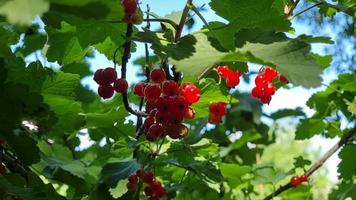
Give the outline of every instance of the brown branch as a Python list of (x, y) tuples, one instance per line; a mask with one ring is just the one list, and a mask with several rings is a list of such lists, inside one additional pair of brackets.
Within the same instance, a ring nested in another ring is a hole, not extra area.
[[(349, 141), (356, 132), (356, 127), (354, 127), (345, 134), (334, 146), (330, 149), (318, 160), (306, 171), (304, 175), (305, 175), (308, 177), (310, 176), (324, 164), (335, 152)], [(264, 200), (269, 200), (287, 190), (294, 187), (289, 183), (287, 184), (282, 186), (276, 190), (276, 191), (264, 198)]]
[(192, 8), (192, 4), (193, 0), (187, 0), (187, 2), (183, 11), (180, 21), (178, 25), (178, 27), (176, 31), (175, 38), (175, 42), (177, 42), (180, 38), (187, 18), (190, 10)]
[(21, 162), (13, 156), (2, 146), (0, 146), (0, 161), (4, 163), (8, 169), (12, 172), (20, 174), (23, 177), (27, 180), (28, 180), (28, 168), (27, 168), (21, 164)]

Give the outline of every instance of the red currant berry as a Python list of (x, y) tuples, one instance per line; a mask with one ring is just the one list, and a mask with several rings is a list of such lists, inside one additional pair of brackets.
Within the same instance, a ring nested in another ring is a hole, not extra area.
[(102, 73), (103, 73), (103, 79), (105, 80), (106, 84), (110, 84), (114, 82), (117, 78), (117, 73), (115, 69), (113, 68), (107, 68), (105, 69), (104, 69)]
[(153, 69), (150, 74), (150, 80), (155, 83), (161, 83), (166, 79), (166, 75), (164, 71), (165, 70), (163, 70), (159, 68), (155, 69)]
[(269, 104), (271, 100), (271, 96), (267, 95), (262, 95), (260, 98), (261, 102), (264, 104)]
[(144, 173), (145, 175), (145, 170), (144, 169), (140, 169), (136, 171), (136, 175), (141, 179), (143, 179)]
[(149, 112), (149, 116), (154, 118), (156, 115), (158, 111), (158, 110), (159, 109), (155, 108), (153, 109)]
[(129, 182), (128, 181), (127, 185), (126, 185), (128, 190), (131, 191), (136, 191), (137, 187), (137, 183)]
[(274, 95), (274, 94), (276, 90), (275, 86), (271, 83), (269, 83), (264, 86), (264, 91), (266, 95), (270, 96)]
[(198, 102), (200, 98), (200, 89), (198, 87), (191, 83), (183, 83), (180, 89), (180, 95), (181, 93), (189, 104), (190, 104)]
[(236, 87), (240, 82), (240, 80), (238, 76), (237, 78), (235, 77), (231, 78), (227, 78), (226, 81), (225, 80), (227, 86), (231, 88)]
[(271, 82), (275, 79), (278, 74), (278, 72), (274, 69), (270, 67), (266, 66), (264, 70), (264, 74), (265, 78), (266, 81)]
[(210, 114), (208, 120), (209, 123), (212, 124), (218, 125), (219, 124), (222, 122), (222, 117), (221, 116), (217, 116), (212, 114)]
[(256, 86), (261, 86), (266, 83), (266, 82), (265, 78), (263, 74), (260, 74), (256, 76), (255, 81)]
[(301, 184), (301, 181), (299, 177), (295, 176), (293, 176), (290, 181), (290, 184), (295, 187)]
[(168, 80), (163, 83), (162, 90), (163, 94), (167, 95), (168, 96), (173, 96), (177, 94), (178, 92), (179, 86), (175, 81), (171, 80)]
[(154, 194), (154, 190), (149, 186), (147, 186), (144, 188), (144, 192), (146, 196), (152, 196)]
[(166, 97), (162, 97), (162, 96), (158, 98), (157, 103), (157, 107), (158, 111), (160, 111), (164, 113), (167, 113), (169, 110), (170, 106), (173, 106), (170, 104), (170, 100)]
[(307, 175), (304, 175), (300, 176), (300, 181), (303, 182), (307, 182), (308, 180), (308, 176)]
[(100, 85), (98, 89), (98, 93), (100, 97), (101, 96), (103, 99), (107, 99), (112, 97), (114, 93), (114, 88), (110, 85)]
[(171, 112), (175, 115), (181, 116), (183, 117), (188, 108), (188, 106), (187, 102), (185, 98), (181, 96), (175, 96), (172, 100), (172, 104), (170, 106)]
[(129, 182), (137, 184), (138, 182), (138, 176), (134, 174), (132, 176), (131, 174), (128, 178), (128, 180)]
[(122, 93), (127, 91), (128, 87), (128, 84), (126, 80), (124, 79), (116, 79), (118, 80), (114, 81), (114, 86), (113, 86), (115, 91), (118, 93)]
[(121, 4), (124, 6), (125, 14), (129, 15), (133, 15), (135, 12), (137, 8), (137, 4), (136, 0), (121, 0)]
[(251, 96), (256, 97), (254, 98), (259, 98), (261, 94), (262, 91), (261, 91), (259, 87), (254, 87), (251, 92)]
[(168, 127), (167, 134), (173, 139), (178, 139), (183, 138), (187, 136), (189, 131), (187, 127), (183, 124), (172, 124), (172, 125)]
[(155, 193), (158, 198), (162, 198), (162, 197), (166, 196), (166, 190), (162, 187), (160, 188), (159, 189), (155, 191)]
[(194, 119), (195, 115), (195, 112), (193, 108), (189, 107), (186, 111), (184, 117), (186, 119)]
[(94, 81), (100, 85), (102, 85), (107, 84), (107, 83), (104, 78), (103, 72), (104, 70), (102, 69), (97, 70), (94, 74)]
[(144, 96), (144, 90), (146, 86), (146, 84), (142, 82), (138, 83), (134, 86), (134, 93), (139, 96), (142, 97)]
[(156, 114), (155, 118), (157, 123), (166, 124), (169, 122), (169, 114), (164, 112), (158, 111)]
[(281, 82), (287, 84), (289, 83), (288, 79), (283, 75), (280, 75), (279, 80)]
[(5, 174), (6, 170), (6, 166), (2, 163), (0, 161), (0, 175), (1, 175)]
[(148, 84), (145, 88), (144, 93), (145, 97), (148, 101), (155, 102), (159, 97), (161, 93), (161, 90), (159, 86), (154, 84)]
[(221, 76), (223, 78), (228, 78), (233, 71), (228, 68), (230, 67), (226, 66), (218, 66), (217, 69), (217, 71), (220, 77)]
[(163, 134), (164, 130), (163, 126), (161, 124), (155, 123), (156, 124), (152, 124), (148, 130), (148, 135), (153, 136), (157, 138), (161, 136)]
[(226, 103), (220, 102), (218, 103), (211, 103), (209, 106), (209, 110), (211, 114), (222, 117), (223, 116), (225, 115), (226, 111)]
[(150, 185), (154, 191), (158, 190), (159, 189), (162, 187), (161, 183), (158, 181), (152, 181), (150, 184)]
[(155, 123), (155, 121), (154, 117), (150, 117), (152, 116), (148, 117), (147, 117), (144, 122), (144, 126), (147, 131), (151, 125)]
[(152, 172), (146, 172), (143, 177), (143, 181), (146, 183), (150, 183), (154, 181), (154, 176)]

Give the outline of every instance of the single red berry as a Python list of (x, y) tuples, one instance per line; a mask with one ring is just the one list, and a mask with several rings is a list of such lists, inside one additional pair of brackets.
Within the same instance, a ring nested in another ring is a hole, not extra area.
[(184, 117), (186, 119), (194, 119), (195, 115), (195, 112), (193, 108), (189, 107), (186, 111)]
[(258, 74), (255, 79), (255, 82), (256, 86), (261, 86), (266, 83), (265, 76), (262, 74)]
[(212, 124), (218, 125), (219, 124), (222, 122), (222, 117), (221, 116), (217, 116), (212, 114), (210, 114), (208, 120), (209, 123)]
[(274, 94), (276, 90), (275, 86), (271, 83), (266, 83), (268, 84), (264, 85), (264, 91), (266, 95), (270, 96), (274, 95)]
[(137, 187), (137, 183), (129, 182), (128, 181), (127, 185), (126, 185), (128, 190), (131, 191), (136, 191)]
[(162, 90), (163, 94), (164, 94), (168, 96), (173, 96), (177, 94), (178, 94), (179, 86), (175, 81), (171, 80), (168, 80), (163, 83)]
[(171, 99), (171, 103), (170, 107), (169, 107), (172, 113), (172, 114), (177, 115), (183, 117), (186, 112), (188, 108), (188, 104), (186, 100), (183, 96), (175, 96), (175, 97)]
[(134, 174), (133, 174), (129, 176), (128, 179), (129, 182), (137, 184), (138, 182), (138, 176)]
[(142, 82), (137, 83), (134, 87), (134, 93), (139, 96), (142, 97), (144, 96), (144, 90), (146, 86), (146, 84)]
[(145, 175), (145, 170), (144, 169), (140, 169), (136, 171), (136, 175), (141, 179), (143, 179), (144, 173)]
[(155, 68), (157, 69), (153, 69), (150, 74), (150, 80), (155, 83), (161, 83), (166, 79), (166, 75), (164, 71), (165, 70), (163, 70), (159, 68)]
[(300, 181), (303, 182), (307, 182), (308, 180), (308, 176), (307, 175), (304, 175), (300, 176)]
[(113, 86), (115, 91), (118, 93), (122, 93), (127, 91), (128, 87), (128, 84), (126, 80), (124, 79), (118, 79), (114, 81), (114, 86)]
[(155, 108), (153, 109), (149, 112), (149, 116), (154, 118), (156, 115), (158, 111), (158, 110), (159, 109)]
[(299, 177), (295, 176), (293, 176), (290, 181), (290, 184), (295, 187), (301, 184), (301, 181)]
[(169, 113), (165, 112), (158, 111), (156, 114), (155, 119), (156, 119), (156, 123), (167, 124), (169, 121)]
[(156, 196), (160, 198), (164, 197), (165, 195), (166, 197), (166, 190), (162, 187), (160, 188), (159, 189), (155, 191)]
[(161, 188), (162, 186), (160, 182), (156, 180), (156, 181), (151, 182), (150, 185), (154, 191), (155, 191)]
[(153, 187), (147, 186), (144, 188), (144, 192), (146, 196), (152, 196), (154, 194), (154, 190), (151, 188)]
[(259, 98), (261, 94), (261, 92), (262, 92), (260, 87), (254, 87), (251, 92), (251, 96), (256, 97), (254, 98)]
[(148, 130), (148, 135), (153, 136), (157, 137), (156, 138), (161, 136), (163, 134), (164, 130), (163, 126), (161, 124), (155, 123), (156, 124), (152, 124)]
[(147, 117), (144, 122), (144, 126), (147, 131), (151, 125), (155, 123), (155, 118), (150, 116), (151, 117)]
[(107, 84), (107, 83), (104, 78), (103, 72), (104, 70), (102, 69), (97, 70), (94, 74), (94, 81), (100, 85), (102, 85)]
[(98, 93), (100, 97), (101, 96), (103, 99), (107, 99), (112, 97), (114, 93), (114, 88), (110, 85), (100, 85), (98, 89)]
[(186, 103), (187, 102), (190, 104), (198, 102), (200, 98), (200, 89), (198, 87), (191, 83), (185, 83), (183, 85), (182, 83), (180, 90), (180, 94), (186, 99)]
[(147, 101), (145, 107), (145, 109), (146, 113), (150, 113), (153, 109), (156, 109), (156, 102), (152, 101)]
[(168, 115), (168, 123), (173, 124), (178, 124), (182, 123), (182, 122), (184, 118), (184, 116), (182, 115)]
[(211, 114), (222, 117), (223, 116), (226, 114), (226, 103), (220, 102), (216, 103), (211, 103), (209, 106), (209, 110)]
[(154, 176), (152, 172), (146, 172), (143, 177), (143, 181), (146, 183), (150, 183), (154, 181)]
[(287, 84), (289, 83), (288, 79), (283, 75), (280, 75), (279, 80), (281, 82)]
[(218, 66), (217, 69), (217, 71), (220, 77), (221, 76), (223, 78), (228, 78), (233, 71), (231, 69), (230, 70), (228, 66)]
[(164, 96), (162, 96), (158, 98), (157, 103), (157, 107), (158, 111), (160, 111), (164, 113), (167, 113), (168, 112), (170, 107), (172, 106), (170, 102), (170, 99)]
[(0, 161), (0, 175), (1, 175), (5, 174), (6, 170), (6, 166), (2, 163)]
[(136, 0), (121, 0), (121, 2), (124, 8), (126, 14), (129, 15), (133, 15), (135, 12), (137, 8), (137, 4)]
[(266, 81), (271, 82), (277, 77), (278, 73), (276, 70), (270, 67), (266, 66), (264, 69), (264, 76)]
[(109, 68), (111, 67), (104, 69), (102, 73), (103, 73), (103, 79), (105, 80), (106, 84), (110, 84), (114, 82), (117, 78), (117, 73), (115, 69), (113, 68)]
[(226, 81), (225, 80), (227, 86), (231, 88), (236, 87), (240, 82), (240, 81), (239, 77), (234, 77), (230, 78), (227, 78)]
[(161, 90), (159, 86), (154, 84), (148, 84), (145, 88), (144, 93), (145, 97), (148, 101), (155, 102), (159, 97), (161, 93)]
[(261, 102), (264, 104), (269, 104), (271, 100), (271, 96), (264, 94), (266, 95), (262, 95), (260, 98)]

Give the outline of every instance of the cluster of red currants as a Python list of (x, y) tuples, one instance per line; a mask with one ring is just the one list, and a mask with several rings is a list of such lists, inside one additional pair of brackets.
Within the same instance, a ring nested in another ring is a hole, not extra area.
[(135, 0), (121, 0), (121, 3), (124, 9), (125, 13), (123, 20), (125, 22), (129, 24), (135, 23), (133, 24), (138, 24), (142, 23), (143, 19), (142, 13), (140, 9), (137, 6), (137, 1)]
[(217, 69), (217, 71), (220, 77), (225, 79), (226, 85), (229, 87), (235, 87), (240, 83), (240, 79), (241, 75), (238, 71), (234, 71), (232, 70), (227, 66), (218, 66)]
[(127, 81), (124, 79), (117, 79), (117, 73), (115, 69), (109, 67), (109, 68), (97, 70), (94, 75), (94, 80), (99, 84), (98, 93), (102, 98), (107, 99), (112, 97), (115, 91), (118, 93), (122, 93), (127, 91), (128, 85)]
[(290, 181), (290, 184), (295, 187), (296, 187), (302, 183), (303, 182), (307, 182), (308, 180), (308, 176), (304, 175), (300, 176), (293, 176)]
[(256, 76), (255, 80), (255, 84), (256, 86), (252, 89), (251, 94), (254, 98), (258, 98), (263, 104), (269, 104), (271, 100), (273, 95), (275, 94), (276, 88), (273, 83), (273, 82), (278, 75), (279, 77), (279, 81), (283, 83), (288, 83), (288, 81), (286, 77), (282, 75), (279, 74), (278, 71), (270, 67), (266, 66), (263, 71)]
[(222, 121), (222, 117), (226, 114), (227, 108), (227, 104), (223, 102), (218, 102), (216, 103), (211, 103), (209, 106), (209, 115), (208, 122), (216, 125), (221, 123)]
[(155, 179), (153, 174), (152, 172), (148, 172), (143, 169), (136, 170), (136, 174), (133, 174), (128, 177), (128, 180), (127, 187), (129, 191), (136, 191), (139, 183), (141, 180), (144, 184), (148, 184), (144, 187), (144, 191), (145, 195), (149, 197), (149, 200), (157, 200), (166, 196), (166, 191), (165, 189), (159, 181)]
[(183, 83), (180, 85), (176, 82), (172, 80), (166, 80), (166, 75), (163, 69), (158, 68), (151, 70), (150, 77), (151, 82), (147, 84), (141, 82), (135, 85), (134, 90), (135, 94), (145, 99), (146, 103), (146, 112), (150, 115), (144, 120), (144, 125), (147, 141), (154, 141), (167, 135), (174, 139), (184, 138), (188, 133), (188, 128), (182, 123), (184, 119), (193, 119), (195, 115), (194, 110), (189, 106), (195, 103), (200, 99), (200, 89), (192, 83)]

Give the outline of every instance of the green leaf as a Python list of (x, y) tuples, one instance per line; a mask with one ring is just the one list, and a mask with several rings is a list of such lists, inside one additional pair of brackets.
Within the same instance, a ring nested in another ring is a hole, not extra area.
[(329, 199), (348, 199), (348, 196), (351, 200), (351, 198), (356, 196), (356, 186), (353, 181), (354, 180), (348, 181), (343, 180), (340, 184), (337, 185), (337, 188), (334, 188), (332, 192), (329, 195)]
[(231, 145), (230, 146), (232, 150), (234, 149), (238, 149), (240, 148), (249, 142), (252, 142), (261, 138), (262, 136), (257, 131), (253, 130), (248, 130), (250, 131), (244, 131), (242, 137), (237, 140)]
[(303, 156), (299, 156), (293, 159), (295, 160), (294, 162), (294, 164), (293, 162), (295, 168), (304, 168), (304, 167), (312, 164), (310, 160), (307, 160), (302, 157)]
[(331, 63), (333, 59), (332, 55), (328, 55), (322, 56), (317, 54), (311, 53), (311, 56), (321, 65), (322, 69), (324, 69), (330, 66)]
[(221, 173), (211, 162), (207, 161), (195, 161), (189, 164), (185, 166), (192, 169), (193, 169), (195, 173), (201, 174), (200, 175), (200, 176), (210, 182), (212, 181), (217, 183), (222, 181), (223, 179), (223, 177)]
[(125, 161), (113, 163), (109, 163), (104, 166), (102, 172), (102, 180), (109, 184), (110, 187), (115, 187), (120, 180), (125, 179), (130, 175), (134, 173), (141, 167), (139, 163), (138, 163), (134, 160), (130, 161)]
[(356, 151), (356, 145), (352, 144), (351, 144), (343, 147), (339, 154), (341, 161), (338, 166), (339, 177), (342, 178), (344, 179), (342, 180), (354, 180), (354, 179), (356, 175), (356, 160), (354, 159), (354, 155)]
[(0, 7), (0, 14), (1, 14), (6, 16), (8, 21), (13, 24), (24, 25), (31, 25), (33, 20), (34, 20), (37, 15), (41, 15), (46, 12), (49, 8), (49, 4), (47, 1), (41, 0), (12, 0), (7, 2)]
[(126, 180), (120, 180), (115, 188), (111, 188), (109, 189), (110, 193), (111, 194), (113, 198), (119, 198), (125, 194), (128, 190), (126, 184), (127, 186), (128, 181)]
[(276, 120), (286, 117), (292, 117), (301, 116), (305, 116), (305, 113), (303, 112), (301, 107), (299, 107), (295, 109), (285, 109), (279, 110), (271, 114), (270, 117), (275, 120)]
[(88, 63), (84, 62), (75, 62), (77, 63), (73, 63), (65, 65), (61, 68), (61, 72), (62, 71), (68, 74), (71, 73), (71, 74), (75, 74), (79, 75), (81, 79), (85, 77), (94, 74), (90, 71), (90, 67)]
[(227, 181), (231, 187), (235, 187), (242, 183), (242, 177), (247, 174), (251, 171), (251, 167), (246, 165), (242, 166), (236, 165), (238, 164), (224, 163), (219, 164), (222, 175), (223, 175), (225, 180), (227, 180)]
[[(227, 50), (235, 50), (235, 33), (237, 32), (236, 28), (230, 25), (225, 24), (221, 22), (209, 22), (209, 30), (210, 30), (207, 35), (208, 35), (209, 39), (212, 39), (217, 41), (221, 47)], [(212, 41), (212, 44), (214, 44), (214, 41)], [(224, 27), (225, 28), (220, 28), (220, 27)]]
[(301, 120), (300, 124), (297, 126), (295, 139), (299, 140), (311, 138), (313, 136), (321, 133), (325, 130), (327, 126), (323, 121), (322, 119), (316, 118), (308, 118), (310, 119), (305, 119)]
[(290, 27), (290, 23), (287, 19), (287, 17), (284, 13), (284, 6), (283, 2), (279, 1), (269, 0), (251, 0), (247, 1), (243, 0), (212, 0), (210, 4), (211, 8), (216, 12), (216, 14), (226, 19), (233, 25), (238, 29), (243, 28), (254, 28), (258, 27), (267, 29), (280, 30), (288, 30)]
[(45, 96), (50, 95), (58, 97), (60, 97), (68, 99), (74, 99), (75, 97), (75, 91), (79, 86), (80, 82), (79, 75), (75, 74), (68, 73), (64, 73), (60, 71), (56, 72), (55, 76), (49, 77), (48, 76), (42, 86), (42, 94)]
[(310, 43), (321, 43), (330, 44), (334, 44), (334, 43), (330, 37), (324, 37), (320, 36), (316, 37), (302, 34), (303, 35), (298, 36), (298, 39), (303, 42)]
[(347, 105), (348, 105), (348, 109), (351, 113), (356, 114), (356, 97), (353, 98), (355, 99), (351, 102), (348, 102)]
[(114, 123), (117, 122), (121, 124), (123, 124), (127, 115), (127, 111), (123, 108), (122, 108), (118, 110), (113, 109), (108, 112), (104, 113), (88, 113), (84, 114), (84, 115), (86, 119), (86, 123), (88, 128), (101, 127), (110, 127), (114, 126)]
[(271, 184), (275, 185), (276, 184), (281, 180), (288, 176), (288, 173), (284, 173), (282, 172), (278, 173), (272, 166), (268, 165), (257, 165), (253, 170), (254, 178), (252, 181), (253, 184)]

